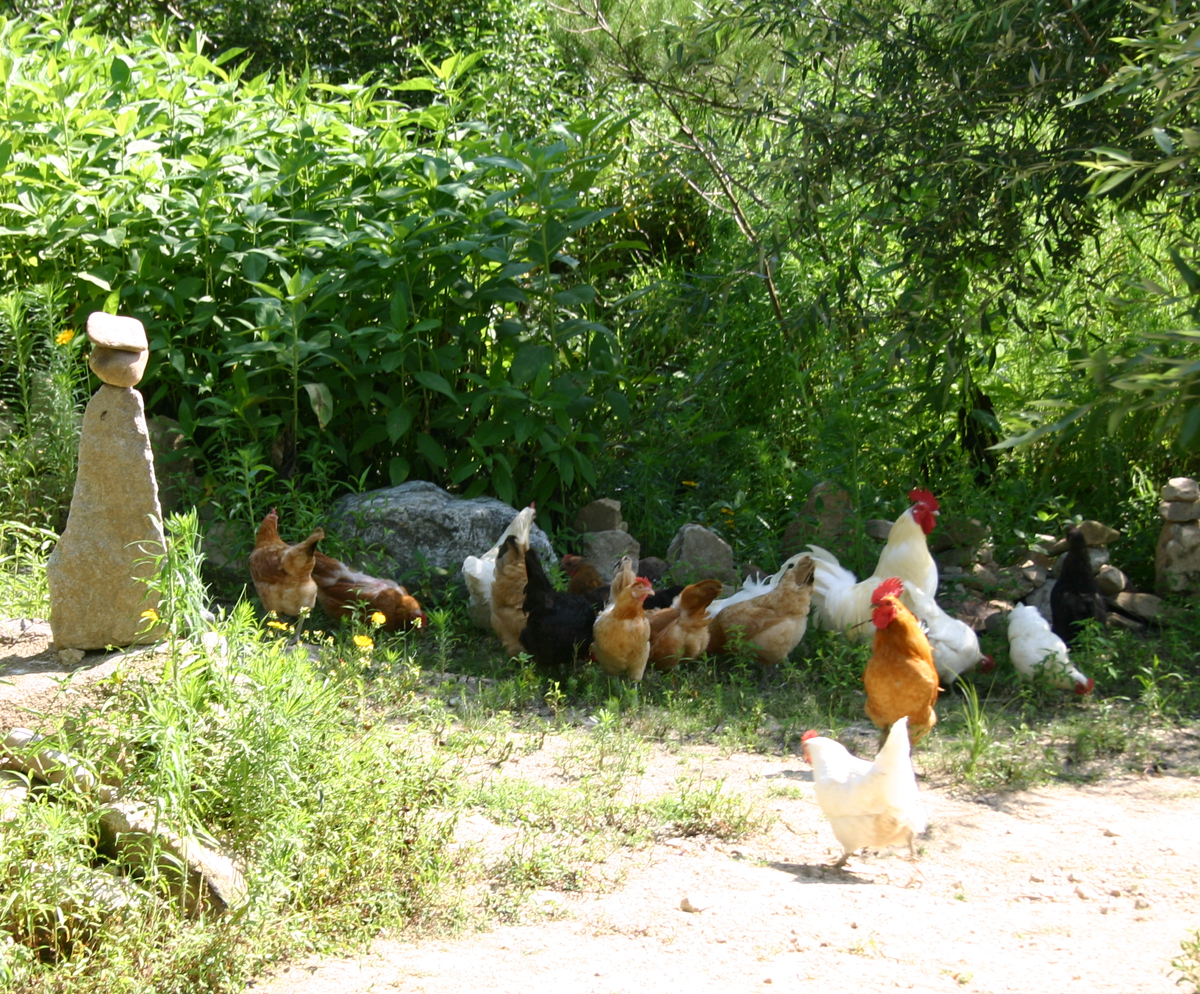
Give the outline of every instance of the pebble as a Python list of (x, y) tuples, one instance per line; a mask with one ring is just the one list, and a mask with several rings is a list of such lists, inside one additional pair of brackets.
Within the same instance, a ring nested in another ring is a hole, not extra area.
[(1113, 888), (1108, 891), (1109, 895), (1113, 897), (1119, 897), (1123, 894), (1119, 889)]
[(1094, 893), (1088, 888), (1080, 885), (1075, 888), (1075, 893), (1081, 900), (1092, 900), (1094, 897)]
[(1073, 873), (1069, 873), (1067, 878), (1068, 882), (1073, 883), (1080, 884), (1085, 882), (1083, 878), (1077, 875)]
[(1104, 837), (1116, 838), (1120, 837), (1120, 833), (1116, 831), (1110, 827), (1106, 827), (1103, 831)]
[(81, 662), (85, 655), (84, 651), (79, 649), (67, 648), (58, 651), (57, 656), (59, 663), (66, 666), (74, 666)]
[(1135, 901), (1135, 910), (1143, 910), (1147, 909), (1151, 907), (1150, 903), (1144, 899), (1140, 898)]
[(1044, 883), (1044, 878), (1036, 874), (1031, 874), (1029, 878), (1030, 882), (1037, 883)]

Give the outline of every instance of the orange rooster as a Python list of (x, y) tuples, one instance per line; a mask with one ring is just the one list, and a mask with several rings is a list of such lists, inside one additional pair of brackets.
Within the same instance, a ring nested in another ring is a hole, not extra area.
[(723, 587), (720, 581), (709, 579), (685, 587), (674, 606), (648, 612), (651, 629), (649, 659), (658, 671), (669, 671), (684, 660), (696, 659), (706, 651), (709, 641), (709, 605), (721, 592)]
[(353, 570), (338, 560), (316, 551), (312, 576), (317, 585), (317, 597), (326, 613), (335, 620), (358, 615), (381, 613), (385, 619), (382, 626), (386, 631), (425, 627), (426, 618), (417, 600), (409, 594), (405, 588), (391, 579), (373, 577)]
[(643, 603), (652, 592), (651, 584), (645, 578), (635, 578), (632, 583), (622, 587), (605, 611), (597, 618), (593, 628), (592, 657), (609, 676), (624, 676), (636, 682), (642, 679), (649, 657), (650, 623), (645, 614)]
[(723, 607), (710, 624), (709, 651), (713, 653), (725, 653), (735, 630), (739, 630), (765, 669), (779, 663), (799, 644), (806, 631), (813, 589), (814, 562), (806, 555), (798, 558), (795, 564), (784, 571), (778, 582), (761, 594)]
[(516, 535), (510, 535), (504, 541), (495, 562), (495, 571), (491, 591), (491, 624), (510, 656), (520, 654), (523, 650), (519, 637), (527, 622), (527, 615), (524, 609), (525, 593), (528, 577), (525, 562), (525, 553), (529, 546)]
[(863, 673), (863, 680), (867, 695), (866, 714), (884, 733), (900, 718), (907, 717), (910, 742), (914, 745), (930, 731), (937, 721), (935, 707), (939, 690), (939, 678), (934, 665), (931, 646), (918, 620), (900, 601), (904, 583), (898, 578), (892, 577), (883, 581), (872, 594), (874, 609), (872, 619), (875, 629), (872, 655)]
[(289, 546), (278, 535), (278, 511), (273, 507), (263, 520), (257, 532), (255, 547), (249, 558), (250, 571), (258, 596), (266, 610), (297, 617), (297, 626), (288, 644), (294, 644), (298, 639), (306, 618), (316, 602), (318, 587), (312, 576), (317, 544), (324, 536), (324, 530), (318, 527), (301, 543)]

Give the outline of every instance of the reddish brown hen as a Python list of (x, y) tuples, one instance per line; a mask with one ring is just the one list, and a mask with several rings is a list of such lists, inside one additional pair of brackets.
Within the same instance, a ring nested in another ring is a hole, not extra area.
[(324, 536), (324, 530), (318, 527), (301, 543), (289, 545), (280, 538), (278, 531), (278, 513), (273, 507), (259, 527), (255, 547), (249, 558), (250, 571), (258, 596), (266, 610), (297, 617), (297, 626), (290, 642), (296, 642), (303, 627), (304, 619), (315, 605), (318, 587), (312, 576), (317, 544)]
[(335, 620), (357, 615), (368, 617), (377, 612), (386, 618), (381, 627), (388, 631), (425, 627), (426, 619), (419, 603), (403, 586), (390, 579), (373, 577), (353, 570), (341, 562), (318, 551), (315, 555), (315, 562), (312, 574), (318, 588), (317, 597), (326, 613)]

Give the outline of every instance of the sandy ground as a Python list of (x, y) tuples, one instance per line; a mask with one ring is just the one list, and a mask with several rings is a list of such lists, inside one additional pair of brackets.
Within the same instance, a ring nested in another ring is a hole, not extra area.
[[(812, 798), (811, 774), (801, 761), (697, 752), (683, 758), (656, 753), (641, 783), (648, 789), (700, 770), (748, 793), (758, 793), (779, 817), (770, 830), (736, 845), (700, 839), (675, 839), (612, 859), (624, 882), (613, 893), (536, 894), (549, 914), (536, 924), (509, 926), (449, 939), (376, 942), (365, 956), (297, 963), (252, 987), (262, 994), (361, 994), (369, 992), (584, 992), (600, 994), (654, 990), (741, 991), (774, 987), (842, 992), (889, 990), (1009, 992), (1091, 991), (1126, 994), (1179, 991), (1169, 970), (1182, 938), (1200, 926), (1200, 781), (1180, 778), (1122, 778), (1087, 787), (1059, 786), (998, 797), (962, 798), (944, 788), (924, 790), (932, 824), (917, 865), (891, 853), (853, 859), (842, 871), (827, 866), (840, 851)], [(549, 764), (535, 753), (496, 774), (544, 781)], [(463, 822), (466, 834), (486, 838), (488, 822), (479, 813)], [(769, 797), (772, 783), (798, 786), (800, 797)], [(684, 896), (701, 912), (681, 911)]]

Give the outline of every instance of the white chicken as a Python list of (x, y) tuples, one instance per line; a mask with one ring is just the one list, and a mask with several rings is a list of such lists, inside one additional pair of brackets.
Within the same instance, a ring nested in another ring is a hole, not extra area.
[(871, 597), (882, 581), (891, 577), (899, 577), (906, 587), (918, 586), (932, 597), (936, 595), (938, 582), (937, 566), (928, 549), (926, 537), (935, 528), (938, 503), (928, 490), (915, 489), (908, 494), (914, 505), (898, 517), (891, 527), (887, 543), (871, 576), (859, 582), (852, 572), (844, 568), (833, 553), (813, 544), (808, 547), (816, 563), (814, 603), (824, 627), (844, 631), (854, 640), (866, 639), (872, 633), (868, 626), (873, 610)]
[(946, 613), (932, 596), (915, 584), (907, 584), (900, 598), (920, 621), (924, 623), (932, 651), (934, 664), (943, 683), (947, 687), (963, 674), (977, 667), (983, 673), (990, 673), (995, 667), (995, 660), (981, 651), (977, 634), (970, 626)]
[(910, 757), (907, 717), (902, 717), (891, 726), (886, 740), (873, 763), (854, 757), (842, 745), (811, 730), (802, 736), (804, 758), (813, 768), (813, 779), (817, 801), (845, 852), (833, 865), (840, 868), (852, 854), (864, 847), (878, 848), (903, 843), (908, 843), (911, 856), (915, 856), (914, 837), (925, 831), (927, 822)]
[(1038, 672), (1042, 672), (1056, 688), (1072, 690), (1082, 696), (1093, 692), (1095, 682), (1081, 673), (1070, 661), (1068, 646), (1052, 630), (1050, 624), (1036, 607), (1029, 605), (1017, 605), (1010, 614), (1007, 633), (1010, 646), (1010, 657), (1016, 670), (1025, 679), (1033, 679)]
[(498, 553), (505, 540), (511, 535), (515, 535), (523, 547), (528, 547), (535, 511), (535, 504), (531, 504), (516, 515), (492, 547), (480, 557), (469, 556), (463, 561), (462, 572), (469, 596), (468, 613), (477, 626), (490, 630), (492, 602), (491, 593)]

